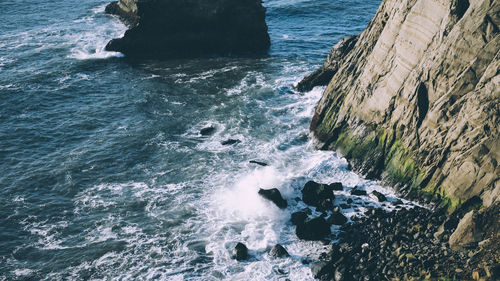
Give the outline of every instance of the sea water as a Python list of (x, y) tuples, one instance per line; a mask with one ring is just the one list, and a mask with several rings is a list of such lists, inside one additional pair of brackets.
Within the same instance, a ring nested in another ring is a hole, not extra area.
[[(315, 259), (328, 247), (321, 242), (299, 241), (290, 222), (290, 214), (307, 206), (295, 200), (307, 180), (329, 183), (339, 181), (348, 189), (360, 186), (368, 191), (379, 190), (395, 201), (393, 192), (350, 171), (346, 160), (334, 152), (316, 150), (308, 127), (315, 108), (324, 88), (318, 88), (306, 93), (298, 93), (292, 88), (295, 83), (322, 64), (333, 44), (344, 37), (361, 32), (375, 13), (381, 0), (265, 0), (272, 46), (267, 56), (253, 58), (231, 57), (135, 61), (116, 53), (103, 51), (105, 44), (112, 38), (120, 37), (126, 29), (118, 19), (103, 13), (107, 0), (1, 0), (0, 8), (0, 153), (0, 280), (312, 280), (307, 262)], [(290, 205), (282, 210), (257, 194), (258, 188), (278, 188)], [(249, 247), (250, 259), (241, 263), (231, 258), (231, 251), (238, 241)], [(371, 197), (362, 195), (360, 208), (342, 210), (349, 216), (360, 213), (368, 206), (381, 206)], [(291, 253), (289, 258), (273, 259), (267, 253), (277, 243), (281, 244)], [(346, 191), (337, 193), (336, 204), (344, 202), (350, 195)], [(211, 136), (201, 136), (200, 129), (211, 126), (216, 130)], [(239, 139), (240, 143), (225, 146), (220, 143), (228, 139)], [(268, 166), (254, 165), (249, 160), (265, 162)]]

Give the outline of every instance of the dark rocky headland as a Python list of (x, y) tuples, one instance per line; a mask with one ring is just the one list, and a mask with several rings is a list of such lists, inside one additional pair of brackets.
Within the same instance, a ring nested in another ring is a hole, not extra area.
[(367, 213), (365, 217), (356, 219), (356, 223), (343, 225), (339, 242), (312, 267), (313, 275), (323, 280), (500, 280), (500, 199), (500, 168), (498, 164), (500, 157), (499, 127), (500, 105), (500, 2), (487, 0), (472, 1), (464, 0), (437, 1), (429, 0), (384, 0), (367, 28), (359, 36), (347, 38), (335, 45), (323, 66), (298, 84), (297, 89), (306, 91), (321, 85), (328, 85), (317, 107), (310, 127), (317, 140), (319, 149), (338, 150), (348, 159), (354, 170), (372, 179), (381, 179), (384, 183), (394, 186), (401, 196), (425, 203), (426, 208), (416, 207), (389, 213), (380, 210)]
[(107, 44), (106, 50), (120, 52), (130, 57), (162, 58), (219, 54), (252, 54), (265, 53), (270, 45), (270, 41), (265, 20), (265, 9), (262, 5), (261, 0), (181, 0), (121, 0), (109, 4), (106, 8), (106, 12), (120, 17), (130, 27), (122, 38), (114, 39)]

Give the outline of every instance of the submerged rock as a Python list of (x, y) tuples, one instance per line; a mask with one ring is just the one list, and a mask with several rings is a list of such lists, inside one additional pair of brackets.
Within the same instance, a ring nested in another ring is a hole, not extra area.
[(212, 135), (215, 131), (216, 130), (215, 127), (211, 126), (203, 128), (200, 130), (200, 134), (203, 136), (205, 136)]
[(289, 254), (283, 246), (279, 244), (276, 244), (271, 250), (269, 254), (271, 256), (277, 258), (288, 257), (289, 255)]
[(283, 209), (287, 207), (287, 201), (283, 199), (283, 198), (279, 190), (275, 188), (271, 189), (259, 189), (258, 194), (276, 204), (279, 208)]
[(239, 261), (244, 260), (246, 260), (248, 257), (248, 250), (246, 246), (242, 243), (237, 243), (237, 244), (233, 250), (233, 258)]
[(263, 162), (252, 160), (250, 161), (249, 162), (249, 163), (256, 164), (262, 166), (268, 166), (268, 164)]
[(121, 52), (127, 56), (136, 57), (162, 57), (197, 56), (205, 54), (228, 54), (263, 53), (267, 51), (270, 45), (270, 41), (265, 20), (265, 9), (262, 5), (261, 0), (220, 0), (216, 1), (208, 0), (121, 0), (108, 5), (106, 12), (117, 15), (130, 26), (122, 38), (111, 40), (106, 46), (106, 50)]
[(241, 143), (241, 141), (237, 139), (227, 139), (229, 140), (222, 141), (221, 144), (224, 145), (231, 145)]
[(298, 224), (296, 230), (296, 234), (300, 239), (309, 240), (320, 240), (331, 234), (331, 230), (329, 225), (322, 216), (310, 219), (306, 219), (302, 224)]

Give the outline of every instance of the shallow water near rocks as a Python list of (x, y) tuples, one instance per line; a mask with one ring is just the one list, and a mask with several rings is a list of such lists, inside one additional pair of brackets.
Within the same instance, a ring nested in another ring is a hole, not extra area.
[[(325, 247), (320, 242), (299, 241), (289, 220), (291, 212), (304, 208), (304, 204), (294, 200), (308, 179), (326, 183), (341, 181), (348, 190), (337, 193), (337, 204), (350, 198), (349, 189), (359, 185), (368, 191), (377, 190), (396, 200), (393, 193), (376, 182), (365, 180), (347, 169), (347, 162), (336, 153), (315, 150), (308, 129), (314, 108), (322, 93), (321, 87), (304, 94), (296, 93), (291, 86), (322, 63), (333, 44), (345, 36), (359, 33), (373, 16), (380, 1), (328, 1), (266, 0), (272, 46), (269, 56), (262, 58), (241, 58), (233, 57), (162, 61), (134, 61), (103, 50), (107, 41), (122, 34), (126, 29), (117, 19), (104, 14), (105, 1), (35, 1), (1, 1), (3, 27), (0, 33), (0, 184), (0, 280), (136, 280), (303, 280), (312, 279), (309, 268), (301, 261), (315, 259)], [(257, 194), (259, 188), (278, 188), (290, 206), (283, 211)], [(359, 208), (342, 210), (349, 216), (363, 211), (367, 205), (380, 206), (372, 196), (353, 197)], [(243, 262), (231, 260), (231, 251), (238, 241), (249, 247), (250, 260)], [(283, 245), (292, 256), (282, 259), (272, 259), (267, 253), (277, 243)], [(201, 136), (200, 130), (210, 126), (216, 128), (212, 135)], [(222, 145), (228, 138), (241, 141), (232, 145)], [(250, 160), (265, 162), (268, 166), (253, 165)]]

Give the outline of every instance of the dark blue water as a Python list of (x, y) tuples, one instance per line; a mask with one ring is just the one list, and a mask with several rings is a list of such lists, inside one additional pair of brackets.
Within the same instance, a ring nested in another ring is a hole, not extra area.
[[(107, 41), (122, 34), (126, 28), (116, 19), (103, 13), (106, 1), (96, 0), (29, 0), (1, 0), (0, 8), (0, 151), (0, 280), (223, 280), (305, 280), (311, 278), (310, 271), (301, 261), (306, 258), (315, 258), (324, 247), (321, 243), (298, 241), (288, 220), (291, 211), (305, 207), (293, 200), (306, 180), (343, 181), (346, 186), (362, 185), (368, 190), (389, 191), (348, 171), (346, 161), (334, 153), (315, 151), (307, 129), (314, 107), (321, 95), (322, 88), (303, 94), (296, 93), (291, 86), (322, 63), (334, 43), (345, 36), (360, 33), (375, 12), (381, 0), (326, 1), (274, 0), (265, 1), (272, 44), (269, 56), (264, 58), (215, 58), (163, 61), (134, 61), (102, 50)], [(256, 194), (260, 187), (280, 189), (291, 206), (286, 210), (280, 210)], [(239, 240), (249, 247), (252, 258), (245, 263), (231, 260), (230, 251)], [(267, 255), (268, 250), (279, 241), (291, 254), (290, 258), (275, 261)], [(200, 136), (199, 129), (212, 125), (217, 130), (212, 136)], [(223, 146), (220, 142), (230, 138), (242, 141), (232, 146)], [(254, 166), (249, 160), (269, 162), (269, 167)], [(363, 210), (346, 210), (348, 216)], [(367, 204), (376, 204), (367, 197)]]

